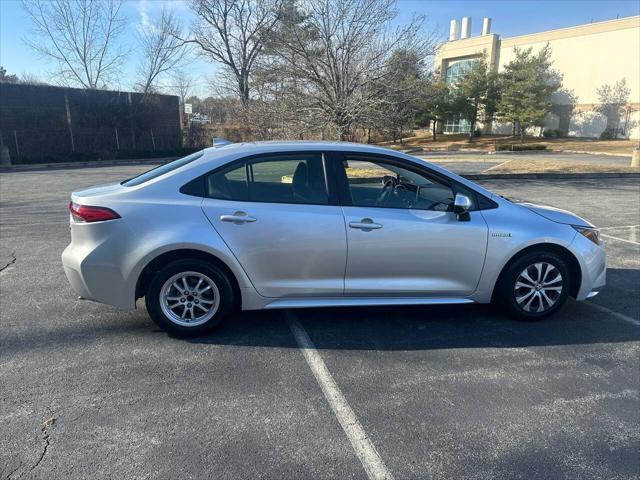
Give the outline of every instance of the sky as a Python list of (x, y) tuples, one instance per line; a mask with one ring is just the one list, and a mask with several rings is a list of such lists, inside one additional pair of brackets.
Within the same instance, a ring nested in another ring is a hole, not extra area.
[[(472, 35), (480, 35), (483, 17), (492, 17), (492, 33), (500, 34), (502, 38), (629, 16), (640, 15), (640, 0), (494, 0), (490, 1), (476, 0), (399, 0), (397, 5), (398, 15), (395, 21), (400, 24), (408, 21), (415, 15), (425, 15), (427, 19), (426, 28), (438, 32), (441, 39), (445, 39), (448, 33), (450, 19), (466, 16), (472, 17)], [(49, 79), (54, 67), (27, 46), (24, 41), (30, 34), (30, 23), (22, 8), (20, 0), (0, 0), (0, 63), (8, 72), (20, 75), (28, 74), (43, 80)], [(121, 40), (126, 45), (135, 46), (136, 32), (160, 13), (163, 5), (175, 10), (185, 24), (189, 24), (193, 18), (185, 0), (130, 0), (125, 3), (123, 12), (128, 22), (126, 32)], [(187, 68), (194, 78), (195, 94), (207, 95), (209, 79), (215, 78), (217, 66), (200, 58), (194, 58), (189, 61)], [(126, 64), (118, 85), (114, 85), (113, 89), (128, 90), (135, 83), (136, 61), (135, 49)]]

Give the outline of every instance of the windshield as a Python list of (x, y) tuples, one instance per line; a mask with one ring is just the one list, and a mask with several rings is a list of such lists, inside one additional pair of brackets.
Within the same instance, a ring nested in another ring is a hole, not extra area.
[(203, 151), (199, 151), (192, 154), (152, 169), (139, 175), (124, 181), (121, 184), (128, 187), (136, 186), (151, 180), (181, 167), (203, 156), (204, 152)]

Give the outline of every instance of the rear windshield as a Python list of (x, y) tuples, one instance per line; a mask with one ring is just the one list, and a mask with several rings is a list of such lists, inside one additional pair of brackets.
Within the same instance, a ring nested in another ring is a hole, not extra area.
[(204, 152), (200, 151), (157, 167), (130, 179), (123, 181), (121, 184), (128, 187), (137, 186), (183, 166), (203, 156)]

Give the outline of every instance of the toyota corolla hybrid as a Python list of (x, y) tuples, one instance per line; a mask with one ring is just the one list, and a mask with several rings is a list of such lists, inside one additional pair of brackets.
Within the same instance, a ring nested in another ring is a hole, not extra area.
[(605, 284), (605, 253), (596, 228), (584, 219), (562, 210), (525, 203), (514, 203), (444, 169), (408, 155), (379, 147), (345, 143), (267, 142), (228, 145), (206, 149), (124, 181), (72, 193), (70, 206), (71, 242), (62, 255), (65, 272), (73, 288), (83, 298), (131, 309), (143, 296), (151, 318), (163, 328), (177, 335), (198, 335), (218, 325), (233, 310), (344, 306), (460, 304), (497, 302), (512, 316), (536, 320), (558, 311), (570, 295), (581, 301), (596, 294)]

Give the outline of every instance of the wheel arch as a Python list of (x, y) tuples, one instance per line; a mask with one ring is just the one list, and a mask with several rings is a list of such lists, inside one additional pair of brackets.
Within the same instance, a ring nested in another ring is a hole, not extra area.
[(493, 287), (492, 296), (493, 301), (497, 290), (497, 287), (503, 279), (506, 272), (513, 263), (523, 256), (533, 252), (553, 252), (559, 255), (566, 261), (572, 277), (569, 294), (575, 298), (579, 292), (582, 282), (582, 270), (579, 262), (575, 255), (567, 248), (561, 245), (554, 243), (546, 242), (544, 243), (538, 243), (525, 247), (512, 255), (502, 268)]
[(161, 253), (155, 257), (146, 264), (137, 278), (135, 290), (135, 300), (145, 296), (154, 274), (173, 261), (188, 259), (205, 261), (219, 268), (228, 278), (232, 285), (235, 301), (237, 305), (241, 305), (241, 289), (237, 278), (232, 269), (222, 260), (214, 254), (204, 251), (191, 248), (178, 248)]

